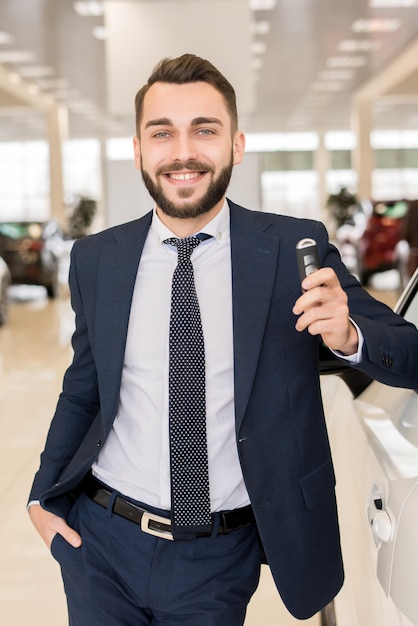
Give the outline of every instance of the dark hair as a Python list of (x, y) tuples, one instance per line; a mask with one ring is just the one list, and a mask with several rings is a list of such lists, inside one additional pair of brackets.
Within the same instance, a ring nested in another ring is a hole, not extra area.
[(168, 58), (162, 59), (154, 69), (147, 82), (136, 94), (135, 101), (136, 130), (138, 137), (143, 110), (143, 104), (146, 93), (153, 84), (157, 82), (164, 82), (174, 84), (182, 84), (198, 82), (205, 82), (211, 85), (220, 92), (224, 99), (231, 118), (231, 129), (233, 134), (238, 129), (238, 119), (236, 103), (236, 97), (234, 89), (227, 79), (208, 61), (192, 54), (185, 54), (175, 59)]

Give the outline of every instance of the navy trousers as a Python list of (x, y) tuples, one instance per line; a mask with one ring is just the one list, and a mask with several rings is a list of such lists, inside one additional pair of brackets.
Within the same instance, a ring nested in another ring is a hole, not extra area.
[(136, 524), (112, 513), (111, 506), (106, 510), (82, 494), (73, 507), (68, 523), (82, 535), (83, 543), (80, 548), (73, 548), (59, 534), (54, 537), (51, 547), (52, 554), (60, 564), (67, 600), (70, 626), (243, 626), (247, 605), (258, 584), (260, 569), (260, 549), (255, 525), (212, 538), (200, 538), (189, 541), (171, 541), (144, 533)]

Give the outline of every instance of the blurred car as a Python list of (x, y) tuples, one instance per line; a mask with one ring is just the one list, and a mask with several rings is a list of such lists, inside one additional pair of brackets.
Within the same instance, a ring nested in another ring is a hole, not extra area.
[(11, 283), (11, 277), (10, 272), (7, 265), (4, 260), (0, 256), (0, 327), (6, 323), (8, 315), (8, 289)]
[[(321, 382), (326, 416), (337, 481), (337, 498), (341, 532), (341, 540), (346, 576), (344, 586), (333, 602), (322, 614), (321, 626), (418, 626), (418, 395), (417, 391), (390, 387), (373, 380), (360, 372), (339, 362), (323, 347), (321, 362)], [(418, 269), (409, 283), (395, 308), (404, 318), (418, 326)]]
[(372, 212), (368, 218), (365, 228), (358, 241), (358, 272), (360, 281), (363, 285), (367, 285), (372, 274), (395, 269), (401, 270), (400, 266), (401, 260), (399, 254), (398, 245), (401, 239), (403, 227), (403, 223), (408, 211), (408, 201), (401, 201), (379, 202), (374, 203)]
[(41, 285), (45, 287), (50, 298), (56, 298), (59, 288), (59, 266), (64, 244), (65, 233), (55, 220), (50, 219), (45, 221), (34, 221), (0, 222), (0, 254), (4, 259), (9, 267), (13, 284), (24, 284)]

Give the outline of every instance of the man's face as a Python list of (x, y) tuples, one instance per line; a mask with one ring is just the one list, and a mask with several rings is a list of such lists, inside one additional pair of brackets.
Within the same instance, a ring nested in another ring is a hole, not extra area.
[(244, 148), (244, 137), (238, 130), (232, 138), (230, 117), (222, 95), (212, 86), (202, 82), (179, 85), (159, 82), (153, 85), (146, 94), (140, 128), (140, 138), (134, 137), (135, 166), (141, 170), (145, 185), (161, 211), (171, 217), (184, 219), (197, 217), (221, 206), (231, 176), (233, 165), (242, 161)]

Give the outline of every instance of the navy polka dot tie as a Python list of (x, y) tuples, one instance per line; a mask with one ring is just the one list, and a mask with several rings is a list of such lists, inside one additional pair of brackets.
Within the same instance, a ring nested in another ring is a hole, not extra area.
[(178, 263), (173, 275), (172, 284), (169, 342), (169, 419), (172, 515), (172, 530), (175, 538), (186, 538), (191, 534), (207, 529), (211, 522), (206, 426), (205, 357), (203, 334), (199, 306), (195, 288), (193, 266), (190, 258), (194, 248), (199, 245), (201, 240), (210, 237), (202, 234), (181, 239), (171, 238), (163, 242), (177, 247)]

